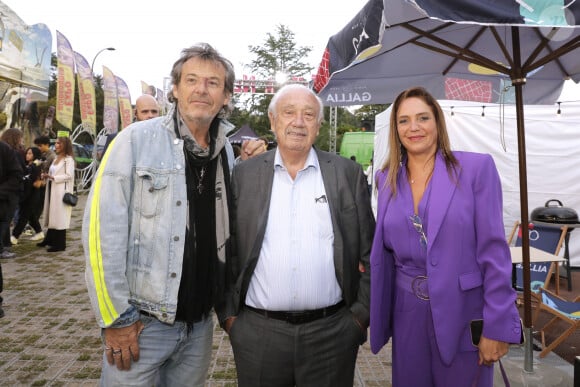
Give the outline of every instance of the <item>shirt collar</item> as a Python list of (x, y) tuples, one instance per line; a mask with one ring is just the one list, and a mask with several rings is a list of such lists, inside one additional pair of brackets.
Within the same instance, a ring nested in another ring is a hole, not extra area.
[[(316, 152), (313, 147), (311, 147), (306, 161), (304, 166), (301, 170), (305, 170), (312, 166), (315, 169), (319, 169), (319, 163)], [(286, 168), (280, 155), (278, 147), (276, 149), (275, 154), (274, 165), (275, 169), (280, 168), (286, 171)]]

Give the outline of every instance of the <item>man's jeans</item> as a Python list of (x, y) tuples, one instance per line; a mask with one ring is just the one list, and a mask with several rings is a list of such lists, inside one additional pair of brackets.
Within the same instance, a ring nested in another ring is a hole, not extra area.
[(211, 358), (213, 330), (213, 320), (211, 316), (195, 324), (189, 335), (187, 333), (187, 325), (182, 322), (176, 322), (172, 325), (159, 322), (157, 318), (141, 315), (141, 321), (146, 325), (139, 337), (140, 357), (138, 362), (132, 362), (130, 371), (120, 371), (114, 366), (109, 365), (104, 354), (101, 381), (102, 386), (179, 386), (204, 387)]

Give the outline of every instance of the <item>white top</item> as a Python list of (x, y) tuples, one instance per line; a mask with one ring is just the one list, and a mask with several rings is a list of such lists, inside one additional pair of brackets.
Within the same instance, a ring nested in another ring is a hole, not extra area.
[(372, 185), (373, 175), (373, 165), (371, 162), (367, 168), (365, 172), (364, 172), (367, 178), (367, 183), (370, 187)]
[(334, 238), (330, 210), (316, 153), (312, 148), (304, 168), (297, 173), (295, 181), (289, 176), (277, 149), (275, 157), (275, 169), (269, 213), (265, 234), (258, 262), (250, 282), (246, 298), (246, 304), (253, 307), (273, 311), (296, 311), (317, 309), (336, 304), (342, 299), (342, 293), (336, 277), (333, 256), (333, 244)]

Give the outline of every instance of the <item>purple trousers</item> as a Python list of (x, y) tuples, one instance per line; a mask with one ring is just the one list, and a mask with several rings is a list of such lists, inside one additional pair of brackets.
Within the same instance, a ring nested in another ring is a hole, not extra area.
[[(493, 366), (478, 366), (478, 349), (474, 346), (460, 348), (450, 365), (444, 364), (441, 359), (434, 330), (430, 304), (429, 300), (421, 299), (408, 287), (397, 285), (396, 290), (392, 343), (393, 387), (399, 387), (464, 386), (493, 387)], [(418, 292), (421, 297), (429, 294), (426, 290), (425, 294)]]

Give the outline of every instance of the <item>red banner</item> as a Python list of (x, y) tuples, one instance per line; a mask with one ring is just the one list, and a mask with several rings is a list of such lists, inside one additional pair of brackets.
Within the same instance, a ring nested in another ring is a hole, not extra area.
[(74, 52), (79, 88), (79, 101), (81, 120), (84, 126), (89, 127), (92, 131), (96, 131), (96, 105), (95, 90), (92, 71), (87, 61), (81, 54)]
[(125, 81), (119, 77), (115, 75), (117, 89), (119, 109), (121, 120), (121, 130), (130, 124), (131, 124), (133, 115), (132, 110), (131, 99), (129, 89)]
[(57, 30), (57, 37), (57, 90), (56, 117), (57, 121), (65, 127), (72, 131), (73, 114), (75, 93), (74, 63), (74, 56), (72, 48), (67, 38)]

